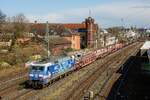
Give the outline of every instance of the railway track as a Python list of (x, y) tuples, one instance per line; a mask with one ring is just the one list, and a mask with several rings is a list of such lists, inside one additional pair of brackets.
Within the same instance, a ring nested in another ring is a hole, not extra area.
[(25, 76), (24, 78), (13, 81), (11, 84), (5, 84), (2, 88), (1, 86), (0, 93), (1, 98), (3, 98), (7, 97), (5, 98), (10, 97), (8, 95), (12, 93), (17, 92), (21, 90), (21, 88), (24, 88), (24, 86), (21, 86), (21, 83), (24, 83), (27, 78)]
[[(3, 72), (1, 72), (0, 71), (0, 75), (2, 73), (2, 75), (0, 77), (0, 87), (4, 84), (11, 83), (9, 82), (14, 81), (25, 76), (28, 70), (24, 68), (21, 69), (20, 67), (20, 71), (18, 68), (15, 72), (14, 68), (12, 71), (8, 70), (8, 74), (3, 75)], [(5, 70), (4, 69), (4, 71), (5, 71)]]
[(96, 72), (95, 70), (89, 77), (84, 80), (75, 88), (70, 92), (72, 93), (68, 95), (66, 99), (67, 100), (75, 100), (75, 99), (79, 100), (84, 94), (85, 93), (84, 90), (87, 90), (94, 82), (101, 74), (103, 72), (107, 70), (106, 68), (108, 67), (106, 66), (113, 65), (110, 63), (114, 62), (112, 63), (117, 63), (117, 61), (113, 62), (117, 57), (116, 56), (114, 60), (114, 58), (108, 62), (106, 63), (108, 64), (104, 64), (101, 68), (100, 66), (97, 70), (96, 68)]
[(18, 75), (16, 76), (18, 77), (13, 78), (3, 81), (0, 82), (0, 87), (2, 87), (2, 85), (12, 83), (14, 81), (27, 77), (27, 74), (21, 74), (23, 75), (20, 74)]
[[(79, 92), (77, 94), (79, 94), (78, 97), (83, 95), (83, 91), (89, 88), (89, 86), (94, 82), (92, 81), (90, 83), (90, 80), (95, 80), (96, 80), (96, 79), (100, 74), (97, 73), (102, 73), (105, 69), (106, 71), (105, 67), (107, 67), (105, 64), (105, 66), (99, 67), (99, 71), (98, 69), (96, 69), (97, 71), (92, 73), (94, 74), (90, 76), (88, 80), (88, 78), (81, 82), (81, 83), (85, 82), (83, 83), (88, 83), (83, 85), (81, 84), (80, 83), (81, 86), (77, 88), (79, 88)], [(48, 88), (41, 90), (36, 90), (24, 89), (18, 90), (20, 91), (15, 93), (19, 93), (17, 95), (10, 99), (13, 99), (11, 100), (17, 99), (21, 99), (19, 100), (24, 99), (27, 97), (27, 98), (31, 96), (33, 96), (37, 94), (40, 94), (40, 92), (46, 90), (46, 91), (51, 88), (53, 88), (53, 85), (56, 85), (55, 84), (50, 85)], [(11, 90), (16, 89), (15, 84), (13, 87), (13, 84), (11, 88), (6, 88), (5, 90), (7, 91), (2, 93), (3, 94), (5, 94), (9, 92), (9, 90)], [(70, 98), (71, 97), (77, 97), (71, 94), (70, 95), (70, 96), (69, 98), (67, 97), (68, 99), (72, 99)], [(112, 61), (111, 62), (109, 61), (107, 65), (110, 65)], [(74, 89), (71, 93), (73, 93), (75, 91), (76, 94), (76, 92)], [(56, 83), (56, 84), (59, 83), (59, 81), (58, 81), (54, 83)], [(118, 55), (116, 58), (117, 60)], [(108, 62), (106, 61), (107, 62), (102, 62), (104, 63)], [(59, 80), (62, 81), (64, 80)], [(108, 60), (110, 60), (109, 58)], [(1, 91), (0, 93), (1, 95)], [(113, 59), (114, 61), (114, 58)]]
[[(15, 97), (13, 99), (19, 99), (19, 100), (22, 100), (23, 99), (32, 97), (33, 95), (36, 95), (36, 94), (42, 94), (40, 92), (42, 92), (42, 91), (47, 91), (47, 89), (50, 89), (53, 88), (55, 85), (57, 85), (57, 83), (62, 82), (63, 81), (63, 79), (60, 80), (56, 82), (55, 82), (48, 87), (42, 90), (37, 90), (35, 91), (35, 90), (31, 90), (31, 91), (25, 90), (24, 92), (21, 92), (20, 94)], [(37, 96), (35, 98), (40, 98), (40, 96)], [(34, 97), (33, 98), (31, 98), (31, 100), (34, 99)], [(45, 94), (43, 94), (44, 96)], [(25, 91), (27, 91), (25, 92)]]
[(4, 75), (2, 71), (2, 75), (0, 77), (0, 96), (2, 99), (8, 96), (6, 95), (17, 90), (20, 88), (22, 82), (23, 83), (27, 78), (27, 69), (21, 68), (17, 68), (16, 70), (14, 69), (9, 69), (8, 72), (5, 73), (9, 73)]
[(130, 57), (132, 57), (132, 54), (134, 56), (139, 52), (138, 48), (137, 50), (130, 53), (131, 56), (129, 56), (123, 58), (126, 59), (122, 62), (123, 61), (119, 62), (116, 66), (118, 67), (114, 70), (112, 71), (114, 72), (110, 72), (108, 78), (105, 82), (105, 84), (103, 84), (101, 88), (97, 94), (95, 94), (94, 98), (93, 96), (94, 100), (100, 100), (98, 99), (102, 100), (106, 100), (106, 99), (109, 94), (109, 92), (110, 92), (112, 87), (117, 80), (117, 78), (118, 80), (121, 75), (122, 74), (117, 73), (115, 73), (119, 70), (120, 66), (124, 66), (124, 64), (128, 63), (126, 61), (130, 59)]
[[(120, 61), (124, 59), (126, 55), (122, 55), (124, 54), (120, 55), (119, 55), (115, 57), (110, 60), (105, 64), (100, 67), (97, 68), (91, 75), (81, 82), (78, 86), (74, 88), (71, 92), (65, 99), (66, 100), (80, 100), (83, 96), (85, 92), (83, 91), (88, 90), (89, 87), (96, 81), (99, 76), (100, 76), (102, 75), (100, 74), (109, 69), (109, 66), (116, 66)], [(132, 47), (131, 51), (133, 49)]]
[[(13, 85), (17, 83), (21, 83), (23, 80), (27, 79), (27, 74), (19, 76), (18, 77), (10, 79), (11, 80), (5, 81), (0, 83), (0, 91), (1, 91), (7, 88), (7, 87), (11, 87), (9, 86)], [(7, 84), (7, 85), (6, 86), (6, 84)]]
[[(63, 86), (63, 84), (59, 84), (60, 83), (64, 83), (62, 82), (67, 78), (64, 78), (56, 82), (54, 83), (56, 84), (53, 84), (46, 88), (42, 90), (34, 92), (31, 92), (21, 97), (25, 97), (23, 98), (27, 97), (28, 97), (28, 98), (29, 100), (36, 99), (36, 100), (39, 99), (37, 100), (42, 99), (42, 97), (44, 97), (50, 93), (54, 91), (51, 90), (57, 90), (57, 88), (55, 88), (55, 85), (57, 87), (59, 85), (59, 86)], [(106, 61), (105, 59), (102, 63), (103, 63), (101, 66), (106, 63), (111, 59), (112, 59), (112, 57), (108, 57)], [(116, 57), (115, 56), (117, 55), (113, 55), (113, 59), (115, 57), (117, 60), (117, 57), (121, 55), (117, 54), (119, 55)], [(81, 94), (84, 89), (85, 91), (86, 86), (81, 92)], [(63, 100), (64, 98), (64, 94), (63, 97), (60, 99)], [(29, 98), (29, 96), (33, 95), (31, 96), (34, 96)], [(76, 93), (76, 89), (78, 91), (76, 87), (75, 91)], [(91, 77), (95, 78), (92, 76), (91, 76)], [(67, 80), (69, 81), (68, 78)], [(72, 93), (74, 92), (69, 92)], [(86, 83), (85, 81), (84, 83)], [(72, 100), (72, 98), (70, 99)], [(76, 98), (75, 100), (77, 100)], [(58, 90), (59, 92), (59, 89)]]
[(64, 80), (58, 80), (58, 81), (53, 83), (46, 88), (41, 89), (43, 90), (38, 89), (40, 90), (36, 89), (38, 90), (29, 89), (31, 90), (26, 90), (18, 95), (11, 100), (13, 100), (17, 99), (18, 100), (34, 100), (32, 99), (37, 100), (41, 100), (39, 99), (40, 97), (39, 93), (40, 95), (42, 91), (47, 91), (45, 90), (49, 89), (55, 85), (57, 85), (57, 83), (62, 81)]
[(16, 96), (10, 99), (14, 100), (18, 99), (23, 100), (24, 99), (25, 100), (25, 98), (26, 100), (25, 95), (29, 96), (34, 94), (35, 95), (34, 93), (35, 91), (36, 90), (29, 89), (25, 90), (20, 92), (22, 93), (20, 93)]
[[(76, 85), (77, 83), (78, 85), (78, 81), (81, 81), (83, 77), (84, 76), (84, 77), (88, 75), (85, 75), (90, 73), (91, 72), (87, 71), (88, 70), (91, 68), (86, 68), (89, 67), (91, 66), (86, 66), (88, 67), (83, 68), (86, 69), (87, 72), (86, 74), (80, 77), (80, 74), (84, 72), (86, 72), (84, 71), (80, 73), (75, 74), (79, 77), (79, 80), (77, 81), (73, 81), (73, 83), (71, 87), (67, 86), (66, 91), (64, 91), (59, 88), (53, 88), (56, 86), (52, 86), (47, 89), (42, 90), (46, 92), (47, 93), (42, 93), (38, 94), (37, 100), (38, 99), (40, 99), (38, 98), (42, 99), (42, 97), (47, 97), (45, 96), (49, 94), (52, 96), (48, 96), (47, 100), (48, 99), (53, 99), (51, 100), (55, 99), (58, 100), (62, 100), (66, 97), (65, 96), (72, 92), (69, 90)], [(103, 59), (102, 58), (100, 63), (99, 64), (101, 67), (103, 62), (103, 64), (107, 63), (107, 61), (108, 61), (114, 57), (115, 57), (116, 54), (117, 53), (117, 54), (118, 56), (120, 51), (118, 51), (118, 53), (116, 52), (114, 55), (112, 53), (110, 57), (110, 55)], [(60, 86), (63, 88), (65, 88), (64, 84), (58, 84), (60, 83), (56, 84)], [(59, 92), (61, 94), (57, 94), (56, 96), (56, 92)], [(66, 79), (69, 81), (71, 81), (71, 79)], [(92, 71), (94, 68), (91, 69)], [(83, 70), (82, 68), (80, 71)], [(68, 82), (65, 83), (68, 84)], [(30, 99), (32, 100), (34, 98)]]

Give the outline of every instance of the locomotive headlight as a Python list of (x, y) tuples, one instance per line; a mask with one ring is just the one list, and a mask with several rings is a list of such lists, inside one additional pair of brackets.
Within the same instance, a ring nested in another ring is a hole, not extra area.
[(43, 77), (43, 75), (39, 75), (39, 77)]
[(35, 76), (33, 74), (29, 74), (30, 78), (31, 77)]
[(39, 75), (39, 79), (41, 80), (45, 79), (45, 76), (43, 75)]
[(40, 80), (41, 79), (44, 79), (48, 77), (44, 75), (39, 75)]

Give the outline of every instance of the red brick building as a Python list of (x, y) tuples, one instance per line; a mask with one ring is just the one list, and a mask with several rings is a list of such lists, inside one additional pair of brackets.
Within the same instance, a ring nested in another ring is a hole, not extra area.
[(71, 48), (76, 50), (80, 50), (80, 34), (72, 34), (68, 35), (62, 36), (69, 41), (71, 41)]
[(62, 53), (63, 51), (64, 50), (68, 48), (71, 48), (71, 41), (68, 40), (62, 37), (56, 36), (51, 36), (49, 39), (49, 44), (50, 50), (53, 55), (58, 55)]
[(84, 43), (80, 45), (82, 46), (83, 45), (86, 45), (86, 47), (91, 48), (95, 47), (94, 46), (96, 33), (98, 32), (98, 25), (96, 24), (95, 23), (94, 19), (90, 17), (88, 17), (84, 22), (80, 24), (81, 23), (73, 23), (67, 24), (63, 24), (63, 26), (72, 30), (76, 32), (82, 33), (80, 34), (81, 36), (81, 42)]

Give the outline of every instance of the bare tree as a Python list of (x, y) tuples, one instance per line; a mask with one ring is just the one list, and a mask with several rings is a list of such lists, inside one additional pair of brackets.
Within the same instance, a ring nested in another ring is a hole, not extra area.
[(3, 28), (2, 26), (5, 22), (6, 15), (0, 10), (0, 32), (2, 32)]
[(15, 37), (15, 38), (22, 37), (25, 31), (26, 33), (28, 31), (26, 26), (28, 25), (28, 21), (26, 17), (25, 18), (24, 14), (18, 14), (17, 16), (13, 16), (12, 19), (12, 23), (14, 27), (13, 26), (14, 30), (13, 29)]
[(115, 40), (120, 39), (121, 32), (121, 28), (119, 27), (111, 27), (113, 28), (108, 28), (108, 32), (115, 36)]
[(108, 32), (113, 34), (113, 35), (117, 37), (120, 33), (120, 28), (116, 27), (111, 27), (113, 28), (108, 28)]
[(8, 33), (8, 32), (13, 34), (14, 38), (12, 40), (12, 46), (10, 47), (10, 51), (11, 50), (17, 39), (17, 38), (22, 37), (24, 37), (24, 33), (27, 32), (29, 32), (29, 22), (25, 16), (23, 15), (25, 14), (18, 14), (18, 15), (11, 17), (7, 17), (5, 25), (5, 32)]
[(124, 32), (123, 31), (123, 27), (111, 27), (113, 28), (109, 28), (108, 31), (108, 32), (112, 33), (115, 37), (116, 40), (117, 38), (119, 42), (126, 42), (126, 37), (123, 36)]

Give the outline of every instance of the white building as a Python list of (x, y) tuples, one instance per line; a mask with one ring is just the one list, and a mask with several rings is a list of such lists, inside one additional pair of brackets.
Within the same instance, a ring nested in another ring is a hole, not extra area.
[(129, 31), (125, 33), (125, 37), (130, 38), (138, 38), (140, 35), (138, 33), (131, 30), (129, 30)]
[(111, 45), (112, 45), (118, 42), (118, 39), (114, 36), (108, 36), (106, 39), (106, 46)]
[(103, 29), (100, 33), (101, 36), (99, 37), (100, 39), (101, 46), (105, 46), (112, 45), (118, 42), (118, 39), (110, 33), (108, 33), (108, 31)]

